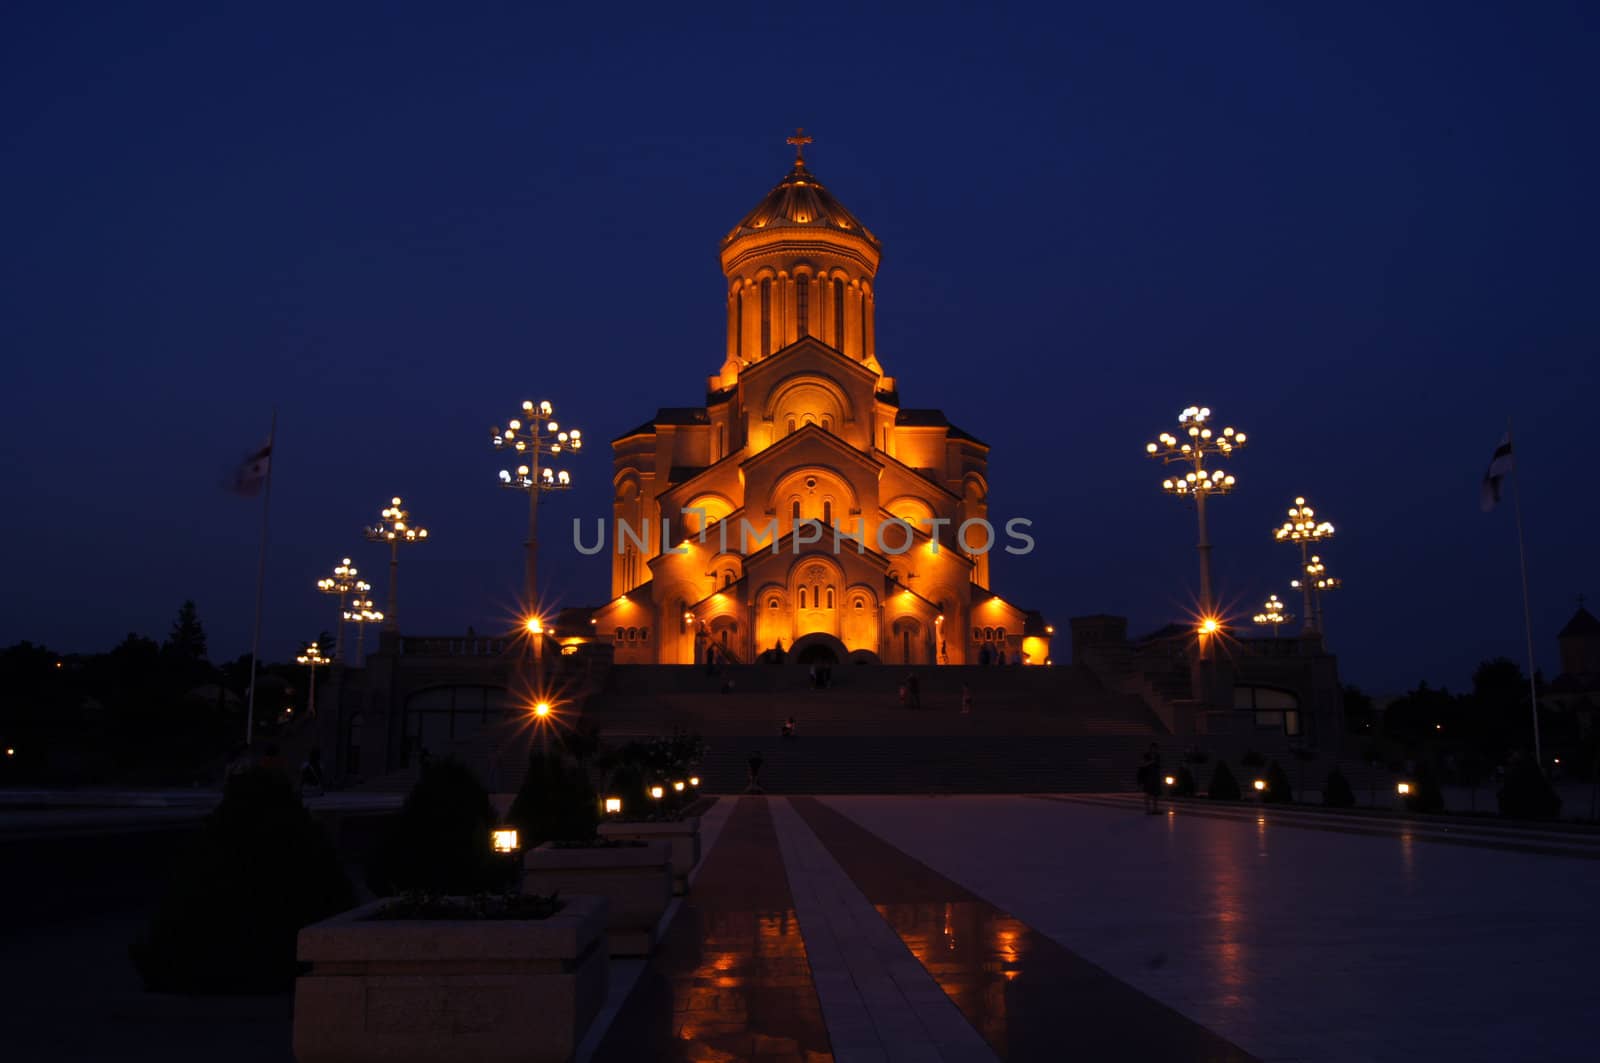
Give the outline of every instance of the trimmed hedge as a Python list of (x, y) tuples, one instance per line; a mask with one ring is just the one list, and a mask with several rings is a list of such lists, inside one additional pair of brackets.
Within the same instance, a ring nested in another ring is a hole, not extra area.
[(434, 894), (467, 895), (503, 885), (504, 869), (491, 850), (490, 836), (496, 820), (495, 810), (483, 786), (468, 768), (455, 760), (443, 759), (427, 764), (386, 834), (368, 871), (368, 884), (375, 894), (388, 895), (411, 891)]
[(130, 956), (148, 991), (194, 994), (234, 994), (283, 992), (291, 988), (298, 971), (295, 942), (300, 928), (354, 906), (357, 900), (332, 843), (280, 771), (258, 767), (229, 778), (219, 806), (206, 818), (196, 842), (183, 857), (148, 929), (130, 948)]
[(1265, 776), (1266, 788), (1262, 793), (1263, 803), (1293, 803), (1293, 794), (1290, 780), (1286, 771), (1274, 760), (1269, 765)]
[(549, 841), (582, 842), (593, 840), (597, 836), (598, 798), (584, 770), (559, 752), (543, 753), (535, 749), (530, 754), (527, 776), (506, 817), (518, 829), (521, 846), (527, 850)]
[(1207, 794), (1210, 799), (1217, 800), (1238, 801), (1242, 795), (1236, 779), (1225, 761), (1219, 760), (1213, 772)]
[(1322, 801), (1325, 807), (1336, 808), (1352, 808), (1356, 803), (1354, 794), (1348, 780), (1337, 765), (1330, 770), (1324, 785)]

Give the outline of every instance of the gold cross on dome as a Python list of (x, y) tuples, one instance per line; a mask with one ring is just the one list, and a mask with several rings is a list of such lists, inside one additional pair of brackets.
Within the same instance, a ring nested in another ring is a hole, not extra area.
[(797, 155), (796, 162), (803, 163), (803, 152), (804, 146), (813, 142), (813, 138), (804, 134), (803, 127), (797, 127), (795, 135), (786, 138), (786, 143), (795, 146)]

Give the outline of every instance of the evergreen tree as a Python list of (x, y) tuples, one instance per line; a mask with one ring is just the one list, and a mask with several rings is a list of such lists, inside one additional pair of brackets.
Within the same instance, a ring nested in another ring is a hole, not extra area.
[(198, 618), (195, 603), (191, 600), (187, 600), (181, 605), (166, 642), (162, 648), (164, 654), (177, 661), (185, 663), (205, 662), (208, 658), (205, 632)]

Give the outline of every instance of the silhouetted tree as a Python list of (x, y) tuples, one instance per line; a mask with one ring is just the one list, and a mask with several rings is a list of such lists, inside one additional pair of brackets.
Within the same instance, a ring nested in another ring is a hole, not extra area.
[(208, 658), (206, 635), (198, 617), (195, 602), (187, 600), (181, 605), (166, 642), (162, 647), (162, 652), (174, 660), (191, 663), (205, 662)]

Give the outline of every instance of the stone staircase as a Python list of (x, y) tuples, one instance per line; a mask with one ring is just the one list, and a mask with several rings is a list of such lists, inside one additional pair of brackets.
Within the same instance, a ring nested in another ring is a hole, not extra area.
[[(613, 669), (605, 688), (583, 700), (581, 719), (599, 726), (609, 743), (681, 729), (701, 734), (710, 748), (700, 770), (706, 793), (741, 792), (746, 786), (750, 753), (761, 752), (763, 787), (774, 793), (1084, 792), (1132, 789), (1139, 756), (1151, 740), (1161, 741), (1173, 765), (1179, 748), (1141, 696), (1109, 690), (1089, 671), (1068, 667), (928, 667), (913, 669), (921, 685), (921, 709), (903, 707), (898, 696), (907, 668), (838, 665), (828, 689), (814, 689), (807, 666), (786, 665), (729, 666), (709, 676), (702, 666), (620, 666)], [(430, 752), (467, 761), (494, 793), (515, 792), (523, 780), (530, 738), (524, 732), (499, 742), (473, 741)], [(367, 789), (406, 790), (418, 774), (415, 766), (368, 784)], [(974, 691), (973, 713), (960, 713), (963, 684)], [(797, 738), (780, 739), (782, 724), (791, 717), (797, 722)]]

